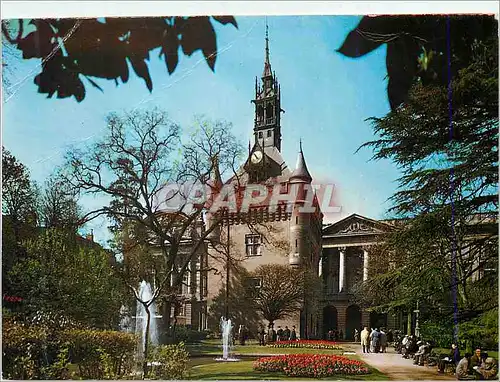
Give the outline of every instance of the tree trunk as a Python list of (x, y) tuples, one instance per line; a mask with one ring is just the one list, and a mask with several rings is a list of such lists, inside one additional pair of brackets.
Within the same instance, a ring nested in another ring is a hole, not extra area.
[(407, 325), (407, 335), (411, 335), (412, 333), (412, 316), (411, 309), (408, 313), (407, 318), (408, 316)]
[(151, 315), (148, 304), (144, 304), (145, 309), (147, 314), (146, 331), (144, 340), (143, 361), (143, 378), (144, 380), (147, 376), (148, 372), (148, 354), (149, 342), (150, 320)]

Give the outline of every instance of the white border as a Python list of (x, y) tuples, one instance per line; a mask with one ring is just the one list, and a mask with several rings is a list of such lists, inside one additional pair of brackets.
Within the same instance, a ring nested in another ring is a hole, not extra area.
[(1, 19), (11, 18), (76, 17), (136, 16), (171, 15), (241, 15), (320, 15), (341, 14), (345, 15), (378, 14), (465, 13), (481, 13), (498, 14), (498, 1), (344, 1), (175, 1), (1, 1)]

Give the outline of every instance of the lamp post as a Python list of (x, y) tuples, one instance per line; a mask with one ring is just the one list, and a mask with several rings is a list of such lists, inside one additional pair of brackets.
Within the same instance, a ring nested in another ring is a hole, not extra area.
[(419, 309), (419, 303), (417, 300), (417, 309), (413, 311), (416, 315), (415, 331), (415, 335), (416, 337), (420, 337), (419, 317), (420, 310)]

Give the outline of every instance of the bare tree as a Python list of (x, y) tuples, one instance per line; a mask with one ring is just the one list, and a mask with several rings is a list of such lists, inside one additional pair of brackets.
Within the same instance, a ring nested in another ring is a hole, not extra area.
[(260, 266), (250, 273), (251, 278), (260, 279), (260, 285), (253, 289), (253, 294), (252, 299), (255, 307), (269, 323), (271, 326), (276, 320), (285, 318), (294, 314), (303, 307), (305, 303), (310, 303), (320, 291), (318, 281), (310, 271), (305, 268), (292, 268), (288, 266), (279, 264), (266, 264)]
[[(215, 216), (208, 229), (197, 229), (197, 223), (202, 219), (205, 206), (204, 202), (195, 203), (191, 197), (193, 190), (210, 185), (211, 173), (234, 170), (242, 148), (231, 133), (231, 124), (221, 121), (211, 122), (198, 118), (195, 124), (196, 128), (184, 145), (181, 139), (181, 131), (179, 126), (171, 121), (163, 111), (155, 109), (148, 111), (135, 111), (121, 115), (112, 114), (107, 118), (108, 131), (95, 145), (82, 150), (73, 150), (67, 154), (67, 169), (64, 176), (68, 183), (83, 193), (109, 197), (110, 203), (86, 213), (82, 220), (87, 221), (100, 216), (107, 216), (113, 223), (113, 230), (124, 260), (121, 268), (124, 280), (138, 302), (144, 306), (149, 320), (151, 305), (162, 295), (175, 295), (190, 264), (206, 243), (211, 232), (220, 224), (222, 216)], [(138, 283), (140, 279), (152, 280), (153, 290), (151, 299), (144, 302), (139, 294)], [(148, 335), (146, 335), (144, 350), (144, 375), (147, 371)], [(191, 247), (186, 251), (182, 243), (187, 236), (191, 241)], [(219, 165), (220, 170), (213, 167)]]
[(40, 220), (46, 228), (54, 228), (54, 227), (73, 230), (77, 229), (79, 225), (81, 212), (81, 208), (78, 204), (75, 192), (71, 188), (64, 180), (56, 175), (53, 175), (47, 179), (40, 200)]

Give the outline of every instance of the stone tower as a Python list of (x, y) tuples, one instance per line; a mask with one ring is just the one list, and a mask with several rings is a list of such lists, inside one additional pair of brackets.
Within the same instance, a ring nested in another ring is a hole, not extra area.
[(266, 24), (266, 39), (264, 68), (260, 84), (257, 77), (255, 79), (255, 99), (251, 101), (255, 104), (254, 134), (255, 142), (261, 143), (263, 148), (270, 147), (275, 147), (279, 152), (281, 149), (281, 133), (280, 116), (282, 111), (280, 100), (280, 86), (276, 77), (275, 73), (272, 72), (269, 56), (269, 42), (267, 26)]
[(296, 198), (292, 208), (292, 213), (290, 227), (290, 245), (291, 251), (289, 255), (289, 265), (296, 266), (302, 265), (311, 249), (309, 241), (311, 218), (312, 212), (307, 212), (307, 206), (308, 198), (312, 197), (311, 193), (313, 192), (311, 186), (312, 178), (307, 168), (302, 149), (302, 145), (300, 142), (300, 148), (295, 168), (289, 179), (289, 187), (296, 187)]

